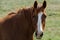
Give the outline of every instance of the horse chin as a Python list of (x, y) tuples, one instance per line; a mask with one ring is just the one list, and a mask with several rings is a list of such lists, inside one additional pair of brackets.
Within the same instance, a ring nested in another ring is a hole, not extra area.
[(42, 39), (42, 37), (38, 36), (36, 36), (36, 39)]

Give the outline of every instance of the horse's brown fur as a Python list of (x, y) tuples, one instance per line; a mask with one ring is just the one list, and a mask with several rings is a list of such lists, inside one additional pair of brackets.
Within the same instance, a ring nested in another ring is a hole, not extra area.
[(21, 10), (22, 11), (17, 11), (19, 12), (15, 14), (13, 13), (8, 14), (3, 20), (2, 22), (1, 20), (0, 27), (0, 39), (3, 40), (32, 40), (31, 37), (32, 36), (34, 31), (31, 31), (35, 29), (33, 29), (31, 24), (32, 24), (31, 16), (31, 12), (32, 12), (30, 8), (28, 9), (23, 9), (23, 11)]

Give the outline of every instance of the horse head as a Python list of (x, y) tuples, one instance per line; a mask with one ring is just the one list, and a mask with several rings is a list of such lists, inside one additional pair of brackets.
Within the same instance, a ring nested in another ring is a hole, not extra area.
[(39, 6), (36, 0), (34, 3), (34, 8), (33, 13), (34, 11), (33, 16), (33, 18), (36, 26), (35, 27), (35, 34), (38, 39), (41, 39), (42, 38), (45, 27), (46, 14), (45, 11), (46, 5), (46, 1), (44, 0), (43, 4), (41, 5), (43, 6)]

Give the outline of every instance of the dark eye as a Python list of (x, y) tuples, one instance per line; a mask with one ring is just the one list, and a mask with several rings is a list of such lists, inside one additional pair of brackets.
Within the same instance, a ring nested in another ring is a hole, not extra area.
[(33, 21), (36, 23), (38, 19), (38, 16), (36, 15), (33, 16)]
[(35, 18), (35, 16), (32, 17)]
[(48, 16), (44, 15), (46, 19), (46, 17)]
[(38, 18), (38, 16), (33, 16), (33, 17), (36, 21)]
[(47, 17), (44, 13), (43, 16), (45, 19)]

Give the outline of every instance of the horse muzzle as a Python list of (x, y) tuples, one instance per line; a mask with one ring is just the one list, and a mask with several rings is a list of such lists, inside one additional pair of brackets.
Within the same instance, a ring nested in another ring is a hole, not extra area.
[(37, 39), (41, 39), (43, 36), (43, 31), (41, 34), (37, 34), (37, 31), (35, 34)]

